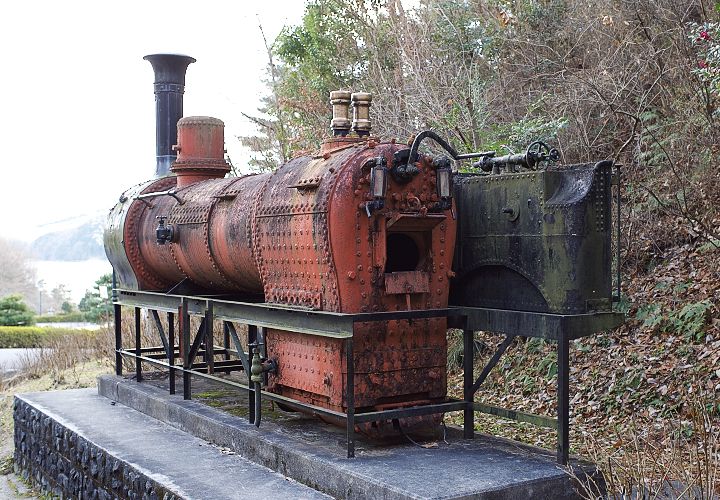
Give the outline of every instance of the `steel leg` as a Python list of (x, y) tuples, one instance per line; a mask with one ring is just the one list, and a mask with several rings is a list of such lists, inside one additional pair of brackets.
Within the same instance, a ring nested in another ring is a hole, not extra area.
[(464, 396), (464, 400), (466, 404), (464, 411), (463, 427), (464, 431), (464, 438), (471, 439), (474, 437), (474, 393), (473, 389), (474, 375), (474, 358), (473, 331), (467, 329), (466, 324), (463, 329), (463, 360), (464, 374), (463, 378)]
[(168, 364), (170, 365), (169, 374), (169, 390), (170, 394), (176, 394), (175, 379), (175, 371), (174, 367), (175, 355), (175, 331), (174, 318), (175, 314), (171, 312), (167, 312), (168, 328), (168, 344), (169, 349)]
[(569, 457), (569, 341), (566, 332), (563, 331), (560, 335), (558, 342), (558, 382), (557, 399), (558, 437), (557, 458), (557, 462), (562, 465), (567, 465)]
[(354, 417), (355, 410), (354, 403), (354, 368), (353, 345), (353, 338), (348, 338), (345, 343), (347, 372), (346, 391), (346, 400), (347, 404), (346, 421), (347, 447), (347, 458), (355, 458), (355, 451), (354, 428), (355, 424)]
[(122, 376), (122, 366), (123, 360), (120, 352), (122, 348), (122, 328), (121, 305), (116, 303), (114, 307), (115, 353), (115, 370), (117, 376)]
[(213, 320), (214, 314), (212, 301), (208, 301), (205, 319), (205, 355), (207, 366), (208, 374), (214, 374), (214, 335)]
[(187, 400), (191, 399), (191, 380), (189, 371), (191, 367), (190, 364), (190, 348), (191, 344), (190, 337), (190, 317), (188, 309), (188, 299), (183, 297), (181, 306), (182, 312), (182, 337), (183, 377), (183, 398)]
[(141, 310), (139, 307), (135, 307), (135, 351), (136, 357), (135, 361), (136, 373), (136, 381), (141, 383), (142, 379), (142, 367), (141, 362), (139, 358), (142, 355), (141, 350)]
[(224, 359), (226, 360), (230, 360), (230, 351), (229, 353), (230, 345), (230, 338), (229, 327), (227, 321), (223, 321), (223, 346), (225, 350)]
[[(255, 393), (253, 389), (248, 391), (248, 402), (249, 408), (248, 419), (251, 424), (255, 422)], [(250, 360), (252, 357), (252, 350), (251, 345), (257, 342), (257, 326), (253, 325), (248, 325), (248, 348)], [(250, 379), (251, 374), (249, 369), (246, 374), (248, 377), (248, 387), (251, 388), (255, 387)]]

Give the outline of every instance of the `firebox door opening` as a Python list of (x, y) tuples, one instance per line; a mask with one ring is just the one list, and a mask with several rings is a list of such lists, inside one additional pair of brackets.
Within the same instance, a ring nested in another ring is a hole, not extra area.
[(418, 270), (422, 263), (423, 257), (419, 243), (423, 242), (405, 233), (393, 232), (388, 232), (386, 242), (386, 260), (385, 273), (392, 273)]

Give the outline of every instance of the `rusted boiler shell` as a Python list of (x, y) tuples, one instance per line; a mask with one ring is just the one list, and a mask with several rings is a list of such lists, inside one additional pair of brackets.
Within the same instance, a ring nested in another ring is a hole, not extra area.
[[(339, 137), (328, 141), (318, 155), (295, 158), (272, 173), (235, 178), (202, 180), (183, 187), (183, 172), (136, 187), (125, 194), (112, 213), (105, 246), (121, 281), (138, 289), (168, 291), (185, 279), (206, 291), (262, 294), (266, 302), (338, 312), (364, 312), (446, 307), (455, 238), (455, 224), (450, 208), (440, 204), (436, 192), (436, 172), (429, 157), (418, 160), (419, 174), (402, 185), (389, 175), (381, 209), (369, 210), (367, 204), (378, 200), (371, 193), (371, 168), (381, 157), (391, 169), (397, 153), (408, 146), (351, 137)], [(361, 324), (356, 327), (354, 349), (356, 391), (355, 403), (358, 408), (376, 408), (426, 402), (446, 397), (446, 319)], [(336, 409), (345, 408), (344, 379), (346, 371), (343, 342), (284, 331), (266, 331), (267, 356), (277, 359), (278, 371), (269, 377), (269, 389), (297, 399)], [(159, 245), (156, 229), (161, 218), (172, 228), (171, 240)], [(180, 133), (180, 155), (186, 149)], [(210, 168), (205, 174), (216, 175)]]

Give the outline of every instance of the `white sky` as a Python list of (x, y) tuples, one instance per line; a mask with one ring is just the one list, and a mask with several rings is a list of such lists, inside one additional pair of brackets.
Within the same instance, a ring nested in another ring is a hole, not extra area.
[(240, 115), (257, 111), (267, 57), (258, 26), (260, 21), (270, 42), (285, 24), (299, 24), (304, 8), (303, 0), (265, 0), (261, 2), (161, 0), (91, 1), (21, 1), (4, 2), (0, 14), (0, 143), (0, 236), (18, 239), (28, 238), (30, 226), (110, 208), (123, 190), (154, 175), (155, 151), (153, 72), (143, 55), (160, 52), (187, 53), (198, 60), (187, 69), (184, 115), (208, 115), (222, 119), (226, 125), (226, 145), (235, 166), (241, 166), (247, 157), (234, 136), (253, 132), (252, 126)]

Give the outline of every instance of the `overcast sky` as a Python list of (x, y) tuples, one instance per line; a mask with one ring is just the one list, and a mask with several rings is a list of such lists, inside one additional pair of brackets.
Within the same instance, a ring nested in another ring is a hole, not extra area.
[(234, 136), (253, 132), (251, 126), (240, 112), (254, 113), (258, 105), (267, 57), (258, 26), (260, 22), (271, 41), (285, 24), (299, 24), (304, 7), (303, 0), (265, 0), (258, 2), (156, 0), (112, 2), (102, 1), (22, 1), (4, 2), (0, 19), (0, 44), (3, 48), (0, 71), (0, 236), (21, 239), (29, 237), (31, 226), (110, 208), (123, 190), (154, 175), (155, 161), (153, 74), (150, 64), (141, 58), (148, 53), (168, 52), (189, 54), (198, 60), (188, 68), (184, 106), (185, 115), (210, 115), (225, 121), (227, 150), (237, 167), (247, 157)]

